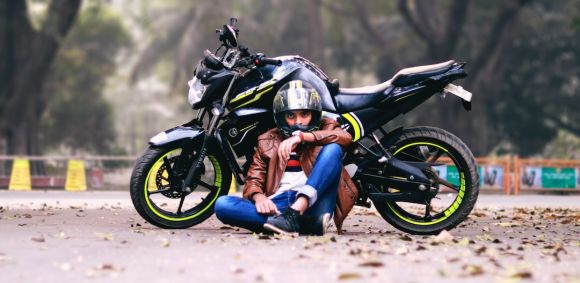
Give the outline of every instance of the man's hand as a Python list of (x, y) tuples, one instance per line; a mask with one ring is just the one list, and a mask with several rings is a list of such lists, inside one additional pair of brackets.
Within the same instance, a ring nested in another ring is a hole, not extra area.
[(294, 149), (301, 141), (300, 137), (298, 136), (292, 136), (285, 140), (280, 143), (278, 150), (278, 158), (281, 160), (288, 160), (290, 156), (290, 154)]
[(263, 194), (259, 193), (257, 193), (253, 197), (257, 211), (257, 212), (261, 214), (272, 215), (279, 214), (279, 212), (276, 206), (271, 199), (270, 199)]

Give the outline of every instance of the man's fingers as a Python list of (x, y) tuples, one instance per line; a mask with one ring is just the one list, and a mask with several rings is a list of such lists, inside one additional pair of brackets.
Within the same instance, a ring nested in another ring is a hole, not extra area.
[(275, 204), (273, 202), (269, 202), (269, 209), (270, 209), (269, 213), (273, 213), (272, 214), (277, 212), (277, 208)]
[(267, 214), (268, 212), (268, 210), (265, 203), (263, 202), (258, 205), (257, 204), (258, 213), (263, 214)]

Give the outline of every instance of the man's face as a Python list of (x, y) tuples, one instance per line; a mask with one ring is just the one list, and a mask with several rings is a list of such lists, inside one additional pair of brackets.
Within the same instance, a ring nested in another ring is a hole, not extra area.
[(312, 118), (312, 114), (310, 110), (295, 110), (293, 111), (288, 111), (285, 113), (285, 117), (287, 124), (291, 127), (297, 125), (295, 124), (307, 125), (309, 124)]

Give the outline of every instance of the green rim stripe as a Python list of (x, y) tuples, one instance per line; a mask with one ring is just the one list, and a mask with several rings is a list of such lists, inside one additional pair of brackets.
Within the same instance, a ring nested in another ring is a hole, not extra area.
[[(461, 203), (465, 193), (465, 178), (464, 173), (461, 173), (460, 190), (457, 197), (452, 205), (448, 209), (444, 211), (444, 216), (434, 221), (430, 222), (419, 222), (415, 220), (406, 217), (400, 214), (391, 204), (387, 202), (387, 204), (391, 211), (401, 219), (407, 222), (417, 225), (426, 226), (436, 224), (446, 219), (455, 212)], [(432, 143), (424, 142), (411, 143), (413, 144), (406, 145), (399, 149), (393, 154), (395, 155), (402, 150), (411, 146), (416, 145), (430, 145), (438, 148), (448, 153), (446, 149), (438, 145)]]
[[(145, 181), (144, 188), (145, 199), (148, 206), (156, 215), (164, 219), (172, 221), (185, 221), (194, 218), (198, 216), (209, 208), (215, 201), (219, 195), (222, 188), (221, 184), (222, 182), (222, 172), (218, 162), (213, 156), (208, 156), (215, 168), (215, 175), (216, 179), (213, 184), (219, 188), (209, 205), (197, 213), (193, 215), (184, 218), (180, 218), (170, 217), (162, 214), (155, 209), (152, 205), (149, 199), (148, 192), (148, 181), (152, 171), (150, 169)], [(165, 157), (179, 149), (174, 149), (176, 150), (171, 151), (164, 155), (156, 161), (152, 167), (153, 169), (157, 163)]]
[(405, 149), (411, 146), (416, 145), (422, 145), (420, 144), (426, 145), (430, 145), (441, 149), (447, 153), (449, 152), (444, 148), (438, 145), (432, 143), (424, 142), (415, 142), (417, 143), (413, 143), (403, 146), (403, 147), (398, 149), (394, 154), (395, 155), (400, 152), (400, 151)]

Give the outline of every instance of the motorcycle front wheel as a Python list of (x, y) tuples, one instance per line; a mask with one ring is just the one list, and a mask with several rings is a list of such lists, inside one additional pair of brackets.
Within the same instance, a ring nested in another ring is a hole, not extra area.
[[(435, 181), (430, 189), (433, 196), (422, 204), (392, 201), (388, 202), (374, 202), (375, 207), (385, 220), (398, 229), (413, 234), (436, 234), (444, 230), (451, 230), (467, 218), (475, 204), (479, 193), (479, 177), (477, 171), (477, 166), (473, 155), (466, 145), (458, 138), (452, 134), (442, 129), (431, 127), (416, 127), (406, 129), (395, 143), (393, 156), (402, 161), (415, 162), (425, 162), (433, 164), (425, 174), (431, 179)], [(379, 192), (398, 192), (397, 188), (379, 187)]]
[(232, 174), (229, 169), (227, 162), (221, 152), (210, 147), (194, 179), (194, 185), (191, 193), (182, 192), (181, 188), (191, 165), (197, 156), (199, 149), (187, 150), (177, 145), (166, 147), (149, 147), (136, 163), (131, 177), (130, 188), (130, 193), (133, 204), (138, 213), (148, 222), (159, 227), (169, 229), (183, 229), (199, 224), (211, 216), (214, 212), (214, 205), (217, 198), (228, 193), (232, 182)]

